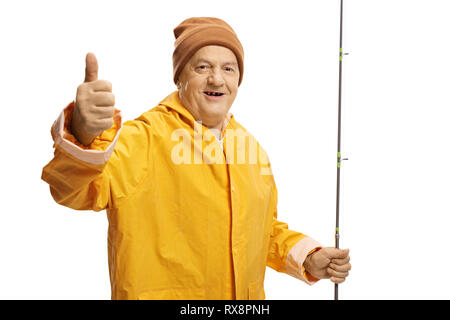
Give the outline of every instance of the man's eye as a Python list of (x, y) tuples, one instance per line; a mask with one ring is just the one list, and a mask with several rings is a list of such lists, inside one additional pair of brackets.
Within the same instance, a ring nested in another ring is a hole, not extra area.
[(234, 69), (230, 67), (226, 67), (225, 70), (228, 72), (233, 72), (234, 70)]
[(207, 68), (207, 66), (206, 65), (202, 65), (198, 67), (199, 69), (206, 70)]

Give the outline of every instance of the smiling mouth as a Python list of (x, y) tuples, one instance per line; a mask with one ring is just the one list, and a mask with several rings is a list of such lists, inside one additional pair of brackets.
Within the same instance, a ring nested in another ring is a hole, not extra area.
[(209, 91), (204, 91), (203, 93), (208, 96), (214, 96), (219, 97), (224, 95), (225, 94), (221, 92)]

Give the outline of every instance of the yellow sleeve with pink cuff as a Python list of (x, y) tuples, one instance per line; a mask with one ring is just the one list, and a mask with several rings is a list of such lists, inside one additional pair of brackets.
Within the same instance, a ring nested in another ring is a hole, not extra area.
[(70, 125), (75, 102), (71, 102), (60, 114), (52, 126), (51, 132), (54, 143), (54, 157), (43, 169), (41, 178), (50, 185), (50, 191), (52, 196), (57, 203), (77, 210), (89, 210), (100, 211), (108, 207), (110, 203), (110, 176), (104, 173), (104, 169), (115, 148), (122, 126), (122, 116), (119, 110), (115, 110), (113, 126), (95, 138), (89, 146), (85, 146), (77, 141), (70, 131)]
[(95, 164), (105, 164), (111, 155), (120, 133), (122, 120), (121, 112), (119, 110), (115, 109), (113, 118), (114, 122), (112, 127), (95, 138), (89, 146), (86, 146), (80, 143), (70, 131), (70, 126), (72, 118), (74, 106), (73, 100), (60, 114), (54, 123), (51, 130), (52, 136), (56, 146), (60, 147), (66, 152), (79, 159), (88, 163)]
[(322, 245), (318, 242), (311, 238), (306, 236), (300, 240), (290, 249), (286, 259), (286, 273), (311, 285), (319, 280), (310, 274), (306, 271), (303, 265), (305, 260), (307, 256), (321, 249)]

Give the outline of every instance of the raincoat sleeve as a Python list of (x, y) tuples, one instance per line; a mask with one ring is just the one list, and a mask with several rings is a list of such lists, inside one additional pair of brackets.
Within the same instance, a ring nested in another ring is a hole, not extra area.
[(274, 183), (275, 210), (270, 237), (269, 251), (267, 265), (278, 272), (283, 272), (288, 274), (311, 285), (319, 280), (308, 273), (303, 266), (304, 261), (308, 255), (322, 248), (320, 243), (304, 234), (289, 229), (287, 223), (282, 222), (277, 219), (277, 212), (276, 208), (277, 190)]
[[(89, 146), (85, 146), (78, 142), (70, 132), (70, 124), (75, 102), (71, 102), (61, 113), (53, 125), (51, 131), (54, 144), (54, 157), (43, 169), (41, 178), (49, 184), (51, 195), (57, 203), (77, 210), (91, 210), (98, 211), (115, 207), (120, 199), (126, 197), (132, 190), (143, 173), (142, 166), (145, 162), (142, 157), (147, 149), (147, 140), (142, 132), (143, 124), (138, 121), (129, 121), (123, 124), (120, 110), (115, 110), (113, 126), (95, 138)], [(138, 149), (142, 152), (132, 152)], [(139, 135), (142, 139), (136, 139)]]

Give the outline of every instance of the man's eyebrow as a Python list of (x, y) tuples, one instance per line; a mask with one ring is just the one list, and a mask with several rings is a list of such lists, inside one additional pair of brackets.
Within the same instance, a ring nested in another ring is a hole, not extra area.
[(223, 65), (232, 65), (237, 67), (239, 65), (235, 62), (227, 62)]
[[(196, 61), (195, 63), (197, 64), (201, 62), (207, 63), (209, 64), (213, 64), (209, 61), (205, 59), (201, 58), (197, 60)], [(237, 66), (239, 65), (235, 62), (226, 62), (222, 65), (230, 65)]]

